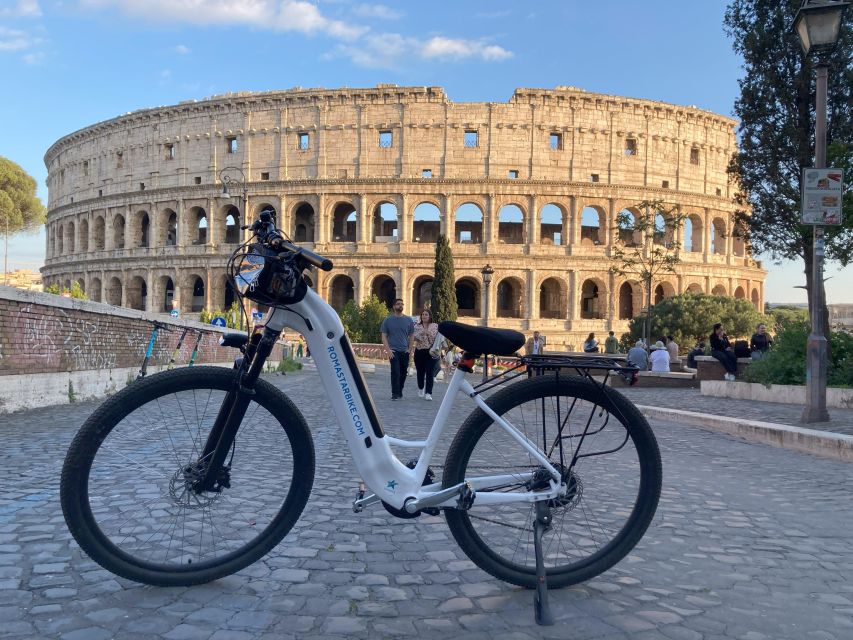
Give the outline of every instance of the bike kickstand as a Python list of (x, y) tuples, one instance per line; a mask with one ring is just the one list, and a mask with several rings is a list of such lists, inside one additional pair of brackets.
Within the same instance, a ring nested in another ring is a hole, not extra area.
[(554, 626), (554, 620), (549, 606), (547, 580), (542, 547), (542, 534), (551, 527), (551, 514), (548, 502), (543, 500), (535, 503), (536, 516), (534, 522), (534, 541), (537, 582), (534, 598), (535, 621), (539, 626)]

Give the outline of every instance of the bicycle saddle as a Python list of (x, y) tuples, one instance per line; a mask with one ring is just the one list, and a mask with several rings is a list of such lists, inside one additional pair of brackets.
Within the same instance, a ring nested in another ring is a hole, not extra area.
[(477, 327), (450, 321), (443, 321), (438, 326), (439, 332), (453, 343), (469, 353), (479, 355), (485, 354), (501, 356), (511, 356), (525, 344), (525, 338), (523, 334), (514, 330)]

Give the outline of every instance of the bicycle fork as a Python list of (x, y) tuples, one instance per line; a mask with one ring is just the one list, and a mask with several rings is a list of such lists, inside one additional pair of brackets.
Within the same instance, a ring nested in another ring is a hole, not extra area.
[(234, 386), (228, 392), (221, 406), (207, 439), (199, 460), (185, 469), (185, 476), (193, 482), (193, 490), (199, 493), (206, 491), (219, 491), (230, 486), (229, 467), (224, 463), (229, 451), (233, 447), (238, 429), (245, 415), (252, 397), (255, 393), (254, 387), (266, 360), (271, 353), (280, 332), (269, 328), (264, 328), (255, 332), (246, 348), (245, 356), (235, 378)]

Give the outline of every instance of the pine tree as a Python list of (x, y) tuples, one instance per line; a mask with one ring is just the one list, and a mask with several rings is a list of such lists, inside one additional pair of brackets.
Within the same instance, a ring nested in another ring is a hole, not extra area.
[(456, 321), (458, 310), (455, 287), (455, 280), (453, 259), (447, 236), (440, 234), (436, 244), (434, 280), (432, 290), (432, 300), (431, 309), (434, 322), (449, 321)]

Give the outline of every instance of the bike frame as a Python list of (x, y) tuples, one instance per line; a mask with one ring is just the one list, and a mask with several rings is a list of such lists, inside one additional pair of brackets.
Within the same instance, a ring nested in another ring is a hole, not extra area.
[[(515, 427), (492, 410), (465, 377), (465, 373), (459, 368), (455, 370), (426, 440), (402, 440), (385, 434), (338, 314), (311, 288), (299, 303), (272, 309), (266, 323), (266, 328), (279, 333), (286, 328), (298, 331), (305, 337), (322, 384), (349, 446), (354, 463), (363, 480), (377, 498), (398, 509), (414, 498), (418, 503), (432, 507), (456, 507), (459, 492), (442, 491), (441, 484), (423, 485), (430, 461), (459, 392), (465, 393), (475, 404), (501, 427), (551, 475), (548, 491), (482, 492), (476, 495), (477, 506), (521, 502), (533, 502), (558, 497), (561, 485), (561, 475), (541, 450)], [(532, 481), (533, 471), (519, 474), (483, 476), (464, 479), (467, 487), (474, 491), (492, 486)], [(392, 452), (391, 446), (421, 450), (416, 466), (411, 470)]]

